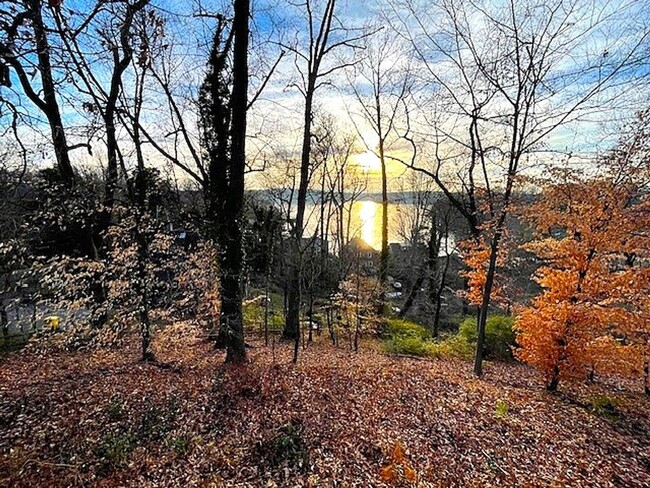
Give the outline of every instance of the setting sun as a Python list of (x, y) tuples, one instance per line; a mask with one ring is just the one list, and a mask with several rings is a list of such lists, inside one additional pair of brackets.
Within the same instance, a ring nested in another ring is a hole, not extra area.
[(366, 152), (355, 156), (355, 162), (362, 170), (367, 171), (375, 171), (381, 169), (381, 163), (379, 157), (375, 153), (371, 151)]

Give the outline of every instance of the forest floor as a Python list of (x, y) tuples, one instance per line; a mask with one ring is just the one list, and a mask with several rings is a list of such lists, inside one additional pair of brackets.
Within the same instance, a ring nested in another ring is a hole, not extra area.
[(183, 333), (182, 325), (158, 334), (154, 348), (160, 364), (140, 364), (136, 345), (112, 352), (41, 353), (27, 350), (2, 357), (0, 389), (0, 486), (24, 487), (95, 486), (379, 487), (384, 486), (461, 487), (509, 486), (650, 487), (650, 401), (635, 388), (615, 390), (602, 384), (574, 386), (571, 393), (548, 394), (533, 370), (518, 364), (487, 363), (484, 379), (474, 379), (469, 363), (453, 360), (423, 360), (386, 356), (375, 341), (366, 341), (359, 353), (330, 346), (323, 336), (301, 353), (298, 365), (291, 364), (291, 345), (264, 346), (260, 340), (251, 339), (250, 362), (242, 367), (223, 367), (223, 355), (195, 334)]

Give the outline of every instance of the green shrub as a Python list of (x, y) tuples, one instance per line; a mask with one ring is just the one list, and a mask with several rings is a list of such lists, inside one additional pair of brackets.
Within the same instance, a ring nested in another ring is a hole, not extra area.
[(429, 340), (417, 336), (403, 335), (396, 335), (384, 343), (384, 347), (386, 351), (392, 354), (402, 354), (422, 357), (435, 356), (436, 344)]
[[(285, 321), (285, 317), (281, 314), (269, 314), (268, 326), (269, 330), (274, 331), (280, 331), (284, 329)], [(263, 320), (262, 323), (263, 326)]]
[(507, 415), (509, 410), (509, 406), (507, 402), (503, 400), (499, 400), (496, 402), (495, 409), (495, 413), (496, 417), (501, 418), (505, 418)]
[(152, 440), (159, 440), (165, 437), (168, 432), (172, 430), (180, 405), (180, 401), (178, 397), (172, 396), (165, 406), (161, 406), (150, 403), (147, 404), (140, 422), (139, 428), (136, 433), (139, 441)]
[[(488, 318), (486, 323), (485, 348), (485, 357), (489, 359), (512, 359), (512, 352), (511, 348), (515, 342), (515, 336), (512, 328), (514, 324), (513, 318), (505, 315), (493, 315)], [(476, 318), (468, 317), (460, 324), (458, 336), (469, 344), (476, 344), (477, 339)]]
[(111, 420), (115, 420), (120, 418), (122, 414), (124, 405), (124, 400), (119, 396), (114, 396), (111, 400), (108, 406), (107, 411), (108, 416)]
[(454, 315), (450, 315), (446, 318), (445, 323), (449, 326), (455, 329), (456, 329), (461, 326), (460, 325), (467, 317), (466, 315), (460, 314), (452, 314)]
[(242, 309), (244, 324), (251, 326), (258, 326), (259, 324), (263, 324), (264, 312), (264, 308), (260, 306), (259, 302), (249, 302), (243, 304)]
[(475, 346), (459, 335), (455, 335), (447, 338), (436, 344), (435, 357), (446, 357), (457, 358), (466, 360), (470, 360), (473, 356), (475, 352)]
[(127, 433), (122, 433), (120, 434), (112, 434), (103, 438), (96, 452), (98, 456), (106, 461), (113, 466), (124, 466), (128, 460), (129, 455), (135, 446), (133, 437)]
[(605, 395), (600, 395), (591, 399), (591, 403), (590, 407), (592, 411), (598, 415), (611, 418), (617, 417), (618, 415), (617, 405), (618, 403), (616, 399)]
[(384, 343), (384, 349), (388, 352), (394, 354), (403, 354), (423, 357), (430, 356), (435, 356), (435, 352), (436, 344), (431, 341), (429, 333), (426, 328), (416, 323), (407, 320), (396, 318), (392, 318), (388, 320), (385, 331), (387, 339)]
[(309, 469), (309, 449), (304, 439), (302, 424), (299, 420), (294, 420), (279, 428), (277, 435), (270, 439), (259, 444), (260, 455), (274, 468), (286, 466), (296, 469), (303, 472)]
[(167, 440), (168, 445), (176, 454), (181, 456), (187, 454), (190, 448), (190, 439), (186, 436), (178, 436)]
[(416, 337), (422, 340), (428, 339), (430, 336), (426, 328), (416, 323), (407, 320), (396, 318), (392, 318), (387, 322), (386, 333), (390, 339), (399, 336)]

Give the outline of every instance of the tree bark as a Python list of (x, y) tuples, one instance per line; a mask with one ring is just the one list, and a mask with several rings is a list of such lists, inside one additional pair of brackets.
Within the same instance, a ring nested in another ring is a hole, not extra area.
[(245, 146), (248, 99), (248, 53), (250, 4), (249, 0), (235, 0), (233, 25), (234, 35), (233, 62), (233, 83), (231, 103), (232, 114), (231, 133), (231, 153), (230, 186), (228, 194), (228, 221), (225, 226), (227, 238), (222, 267), (223, 277), (221, 286), (222, 306), (222, 320), (226, 321), (228, 332), (226, 362), (241, 363), (246, 360), (244, 336), (241, 288), (243, 265), (243, 254), (242, 237), (245, 163), (246, 159)]
[(38, 65), (42, 84), (44, 105), (43, 109), (49, 124), (59, 173), (63, 182), (68, 185), (72, 185), (74, 181), (74, 174), (69, 157), (69, 152), (59, 106), (56, 97), (56, 90), (53, 78), (50, 54), (50, 48), (41, 12), (42, 4), (41, 0), (32, 0), (30, 5), (32, 12), (31, 18), (38, 58)]
[(311, 148), (311, 130), (313, 118), (313, 94), (315, 89), (316, 77), (310, 75), (305, 100), (304, 121), (301, 160), (300, 179), (297, 197), (297, 209), (294, 232), (291, 249), (288, 297), (288, 307), (283, 337), (287, 339), (297, 339), (299, 332), (301, 293), (300, 279), (302, 272), (302, 264), (301, 245), (304, 229), (304, 220), (309, 180)]
[(645, 359), (643, 362), (643, 379), (645, 394), (650, 396), (650, 355), (646, 351)]
[(488, 268), (486, 275), (486, 280), (482, 296), (482, 301), (479, 310), (477, 325), (477, 342), (474, 369), (474, 373), (477, 377), (481, 377), (483, 373), (482, 364), (484, 356), (485, 332), (486, 324), (492, 289), (494, 284), (496, 271), (497, 254), (501, 237), (501, 230), (498, 228), (492, 240)]

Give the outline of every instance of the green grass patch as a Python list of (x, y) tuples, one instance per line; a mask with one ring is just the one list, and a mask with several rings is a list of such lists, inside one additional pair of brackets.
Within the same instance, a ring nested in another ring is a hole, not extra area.
[(393, 318), (388, 320), (385, 331), (386, 339), (384, 343), (384, 350), (391, 354), (397, 354), (410, 355), (420, 357), (472, 359), (476, 347), (462, 335), (452, 335), (437, 341), (432, 339), (427, 329), (421, 325), (404, 319)]
[(384, 348), (386, 352), (393, 354), (401, 354), (422, 357), (434, 357), (436, 344), (433, 341), (415, 336), (396, 336), (384, 342)]
[(114, 467), (118, 467), (126, 465), (129, 456), (136, 444), (132, 435), (128, 433), (121, 433), (119, 434), (111, 434), (104, 437), (98, 447), (96, 452), (97, 456), (105, 461), (110, 465)]
[(258, 449), (263, 459), (265, 464), (269, 464), (273, 468), (287, 467), (301, 472), (305, 472), (309, 469), (310, 461), (310, 455), (309, 448), (304, 438), (302, 423), (298, 420), (292, 420), (292, 421), (280, 427), (274, 437), (262, 442), (258, 445)]
[(454, 358), (466, 360), (471, 360), (475, 353), (475, 345), (468, 342), (462, 337), (458, 335), (451, 335), (436, 343), (435, 353), (434, 357), (443, 358)]
[(167, 439), (167, 443), (174, 453), (180, 456), (184, 456), (190, 451), (191, 443), (189, 437), (185, 436), (178, 436)]
[(509, 410), (509, 406), (507, 402), (503, 400), (499, 400), (496, 402), (495, 409), (495, 416), (498, 418), (505, 418), (507, 415)]

